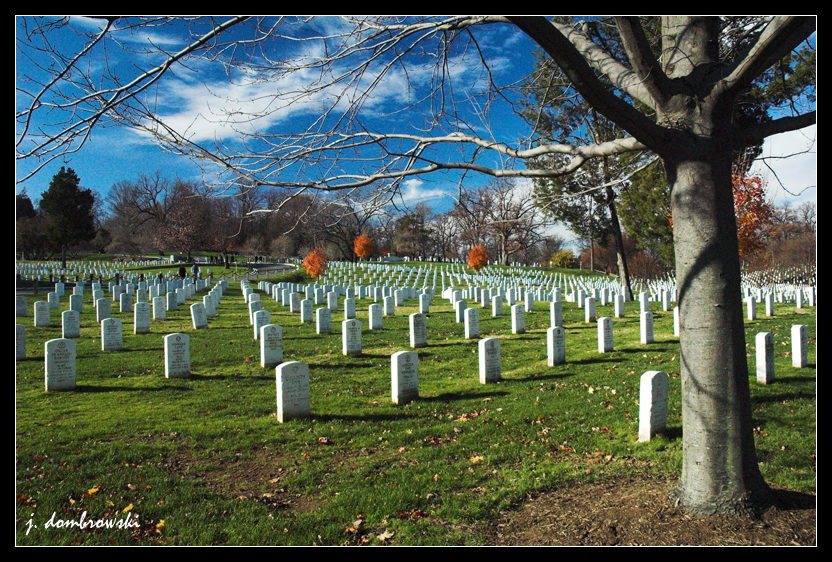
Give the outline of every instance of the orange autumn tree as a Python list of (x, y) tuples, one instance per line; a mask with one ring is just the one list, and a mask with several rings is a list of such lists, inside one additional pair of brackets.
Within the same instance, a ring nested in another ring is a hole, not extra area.
[(764, 245), (764, 233), (767, 226), (771, 225), (774, 214), (774, 207), (765, 197), (765, 182), (759, 175), (749, 176), (736, 172), (732, 175), (735, 215), (736, 213), (740, 257), (746, 257), (762, 249)]
[(477, 245), (471, 249), (468, 255), (468, 266), (477, 271), (488, 264), (488, 254), (486, 248), (480, 245)]
[(317, 278), (325, 272), (328, 266), (328, 260), (322, 248), (318, 247), (311, 251), (305, 258), (302, 264), (302, 266), (310, 277)]
[(373, 255), (374, 247), (373, 243), (369, 236), (362, 234), (357, 237), (354, 241), (354, 251), (357, 256), (362, 259), (366, 259)]

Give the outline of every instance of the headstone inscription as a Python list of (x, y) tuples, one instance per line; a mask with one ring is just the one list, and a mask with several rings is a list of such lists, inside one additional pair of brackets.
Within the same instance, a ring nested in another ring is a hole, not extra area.
[(309, 374), (309, 364), (294, 361), (283, 363), (276, 367), (277, 418), (281, 424), (293, 419), (311, 418), (311, 408)]
[(357, 356), (362, 354), (361, 322), (356, 319), (342, 321), (342, 347), (343, 355), (350, 356)]
[(547, 329), (547, 346), (548, 366), (555, 366), (565, 363), (565, 329), (561, 326), (555, 326)]
[(391, 375), (392, 401), (396, 404), (403, 404), (408, 403), (418, 398), (419, 394), (418, 385), (418, 353), (410, 351), (401, 351), (394, 353), (391, 357)]
[(74, 340), (61, 338), (50, 340), (45, 343), (45, 392), (71, 390), (76, 389), (76, 344)]
[(190, 350), (189, 335), (182, 333), (172, 333), (164, 337), (165, 378), (189, 378), (191, 373)]
[(147, 302), (137, 302), (134, 307), (134, 334), (145, 334), (150, 332), (151, 305)]
[(71, 338), (80, 338), (80, 313), (73, 310), (67, 310), (62, 313), (62, 337), (66, 339)]
[(274, 324), (268, 324), (261, 326), (259, 335), (261, 356), (261, 366), (265, 368), (275, 367), (283, 362), (283, 348), (282, 327)]
[(410, 333), (410, 344), (412, 348), (422, 348), (427, 346), (427, 337), (426, 318), (424, 314), (420, 313), (414, 313), (409, 315)]
[(501, 363), (500, 340), (496, 338), (490, 337), (479, 340), (479, 369), (480, 383), (484, 384), (501, 381)]
[(119, 318), (106, 318), (100, 323), (101, 331), (102, 351), (116, 351), (121, 350), (123, 345), (122, 326), (122, 320)]
[(610, 352), (613, 351), (614, 347), (612, 319), (608, 317), (598, 318), (598, 349), (600, 353)]

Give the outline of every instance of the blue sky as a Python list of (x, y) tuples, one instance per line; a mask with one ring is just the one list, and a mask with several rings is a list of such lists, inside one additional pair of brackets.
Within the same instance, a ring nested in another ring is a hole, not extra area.
[[(208, 142), (212, 139), (231, 144), (239, 142), (233, 127), (219, 125), (211, 116), (230, 110), (238, 128), (250, 130), (249, 122), (236, 118), (250, 111), (269, 112), (257, 122), (258, 130), (288, 128), (316, 117), (327, 92), (305, 97), (302, 102), (278, 108), (270, 96), (275, 83), (261, 83), (262, 72), (237, 73), (232, 84), (217, 69), (200, 63), (191, 65), (190, 71), (178, 71), (166, 79), (154, 94), (160, 112), (168, 123), (197, 142)], [(123, 128), (97, 128), (82, 149), (63, 162), (56, 161), (46, 166), (34, 177), (16, 186), (16, 194), (24, 188), (33, 201), (46, 189), (51, 178), (64, 165), (73, 168), (81, 179), (83, 186), (95, 190), (103, 199), (113, 184), (159, 170), (164, 177), (200, 181), (201, 169), (189, 160), (162, 150), (145, 134)], [(795, 205), (805, 200), (816, 201), (816, 158), (813, 129), (773, 136), (763, 149), (771, 170), (761, 165), (759, 171), (768, 178), (769, 195), (778, 203), (788, 199)], [(519, 78), (530, 70), (532, 62), (531, 56), (516, 57), (516, 53), (530, 53), (533, 47), (525, 35), (507, 26), (493, 26), (487, 33), (475, 32), (499, 82), (507, 82)], [(407, 77), (398, 69), (392, 69), (382, 84), (363, 107), (369, 123), (413, 123), (425, 117), (418, 114), (384, 114), (391, 104), (404, 102), (407, 91), (405, 77), (413, 86), (427, 86), (430, 67), (411, 68)], [(456, 191), (456, 178), (435, 174), (408, 180), (403, 184), (402, 195), (410, 203), (424, 201), (439, 212), (452, 205), (451, 195)], [(149, 41), (174, 51), (181, 47), (183, 38), (172, 29), (158, 28), (121, 35), (124, 44), (134, 50)], [(516, 141), (516, 130), (523, 130), (523, 123), (506, 108), (497, 104), (489, 126), (507, 142)], [(477, 77), (471, 60), (459, 56), (451, 72), (459, 84), (472, 85)], [(108, 50), (110, 67), (126, 77), (132, 72), (130, 59), (113, 47)], [(281, 78), (278, 83), (284, 92), (297, 91), (311, 74), (301, 73), (295, 76)], [(73, 17), (73, 26), (83, 30), (93, 30), (100, 23)], [(33, 71), (19, 54), (15, 60), (18, 75)], [(33, 167), (27, 162), (16, 162), (16, 178), (24, 176)], [(329, 31), (338, 30), (335, 20), (324, 20), (318, 29)], [(476, 123), (473, 130), (486, 135), (485, 123)], [(299, 46), (283, 42), (281, 48), (298, 52)], [(17, 95), (16, 110), (27, 100)], [(785, 160), (779, 157), (793, 154), (801, 154)], [(471, 176), (470, 182), (487, 180)], [(69, 36), (63, 40), (69, 46)]]

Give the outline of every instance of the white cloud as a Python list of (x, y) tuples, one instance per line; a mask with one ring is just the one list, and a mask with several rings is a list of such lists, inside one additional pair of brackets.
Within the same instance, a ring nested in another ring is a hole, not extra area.
[(421, 179), (410, 179), (403, 182), (400, 192), (400, 196), (402, 201), (405, 205), (410, 206), (420, 202), (434, 201), (438, 199), (443, 199), (452, 197), (449, 193), (439, 188), (435, 188), (427, 189), (423, 187), (424, 183)]
[(768, 179), (767, 194), (777, 202), (789, 201), (794, 204), (806, 201), (817, 201), (817, 151), (816, 144), (817, 127), (813, 126), (802, 130), (784, 133), (770, 137), (765, 142), (761, 159), (753, 169)]

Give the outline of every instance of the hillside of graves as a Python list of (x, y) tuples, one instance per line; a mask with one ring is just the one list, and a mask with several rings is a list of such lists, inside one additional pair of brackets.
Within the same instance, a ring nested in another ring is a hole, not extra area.
[(813, 286), (762, 281), (745, 287), (746, 337), (757, 454), (764, 479), (783, 496), (783, 504), (760, 520), (735, 522), (706, 518), (692, 520), (675, 508), (666, 495), (680, 472), (682, 450), (679, 351), (672, 280), (639, 287), (627, 300), (610, 277), (491, 266), (478, 272), (451, 264), (335, 264), (315, 281), (298, 275), (265, 279), (177, 279), (172, 268), (161, 276), (140, 264), (104, 273), (102, 282), (57, 282), (51, 292), (16, 296), (16, 543), (22, 545), (387, 545), (606, 544), (814, 544), (816, 473), (816, 295)]

